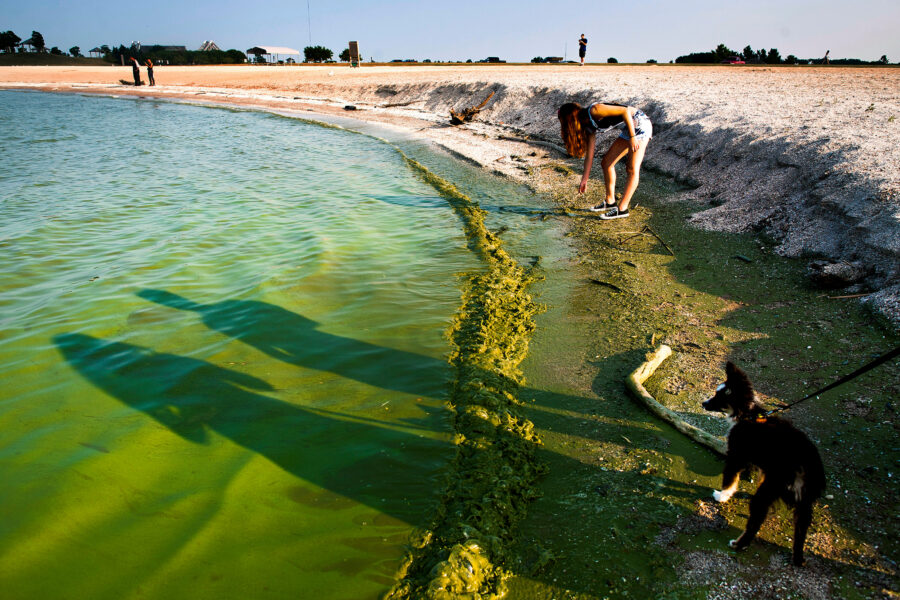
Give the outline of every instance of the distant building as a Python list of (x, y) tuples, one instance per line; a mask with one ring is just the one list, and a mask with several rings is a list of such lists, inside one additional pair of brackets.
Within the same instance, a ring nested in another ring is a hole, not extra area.
[(275, 63), (280, 61), (280, 56), (285, 55), (295, 55), (299, 56), (301, 54), (298, 50), (286, 47), (268, 46), (255, 46), (246, 51), (246, 55), (254, 55), (258, 57), (265, 56), (264, 62), (269, 63)]
[(498, 57), (487, 57), (487, 58), (479, 62), (494, 63), (504, 63), (507, 62), (499, 59), (501, 58)]
[(201, 51), (219, 51), (221, 50), (216, 43), (210, 40), (207, 40), (202, 43), (199, 49)]
[(543, 60), (548, 63), (560, 63), (565, 59), (562, 57), (547, 57)]

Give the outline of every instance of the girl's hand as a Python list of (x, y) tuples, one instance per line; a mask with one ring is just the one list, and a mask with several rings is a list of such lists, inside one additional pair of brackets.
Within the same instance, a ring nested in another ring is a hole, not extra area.
[(639, 150), (640, 146), (640, 140), (634, 137), (633, 136), (630, 140), (631, 150), (635, 153)]
[(582, 180), (579, 186), (578, 190), (581, 194), (585, 193), (587, 184), (587, 180)]

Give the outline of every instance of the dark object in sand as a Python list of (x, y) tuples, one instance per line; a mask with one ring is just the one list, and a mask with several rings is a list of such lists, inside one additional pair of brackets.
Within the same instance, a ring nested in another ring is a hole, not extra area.
[[(119, 82), (122, 85), (135, 86), (135, 84), (133, 81), (129, 80), (120, 79)], [(143, 81), (141, 81), (139, 85), (145, 85)]]
[(348, 111), (353, 111), (357, 110), (357, 107), (354, 105), (345, 105), (343, 108)]
[(622, 289), (614, 284), (598, 279), (594, 278), (590, 278), (589, 281), (594, 284), (606, 287), (619, 292), (623, 291)]
[(464, 109), (459, 112), (450, 109), (451, 120), (452, 125), (458, 125), (472, 120), (493, 96), (495, 92), (492, 91), (488, 97), (479, 105)]
[(844, 261), (832, 262), (820, 260), (809, 262), (808, 269), (808, 275), (812, 283), (821, 289), (833, 289), (842, 288), (860, 282), (870, 273), (866, 265), (858, 261), (852, 262)]

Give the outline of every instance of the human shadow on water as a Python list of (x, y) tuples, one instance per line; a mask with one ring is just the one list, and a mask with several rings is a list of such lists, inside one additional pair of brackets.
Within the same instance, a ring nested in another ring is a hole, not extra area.
[[(559, 208), (542, 207), (535, 205), (531, 206), (509, 205), (495, 205), (484, 203), (479, 203), (479, 208), (489, 213), (499, 213), (516, 214), (527, 217), (560, 216), (572, 216), (583, 213), (597, 215), (588, 211), (559, 209)], [(450, 209), (447, 199), (441, 196), (424, 196), (410, 195), (406, 196), (396, 195), (373, 195), (368, 198), (394, 205), (417, 208), (436, 209)]]
[[(207, 443), (212, 431), (272, 461), (290, 474), (414, 525), (422, 526), (434, 501), (434, 488), (447, 461), (452, 456), (453, 444), (420, 434), (441, 429), (439, 411), (423, 409), (423, 417), (392, 426), (326, 414), (266, 396), (273, 389), (267, 382), (250, 375), (227, 369), (197, 359), (157, 352), (144, 347), (71, 333), (57, 336), (53, 340), (66, 360), (86, 379), (126, 405), (142, 411), (179, 436), (194, 443)], [(293, 498), (289, 489), (283, 492)]]
[[(259, 301), (229, 300), (207, 304), (197, 303), (169, 291), (146, 289), (137, 293), (140, 297), (176, 309), (197, 312), (206, 326), (252, 346), (273, 357), (296, 366), (330, 372), (343, 377), (385, 389), (439, 398), (446, 393), (446, 382), (433, 375), (446, 372), (447, 362), (419, 354), (384, 347), (320, 331), (315, 321), (278, 306)], [(523, 387), (519, 395), (536, 406), (579, 406), (587, 400)], [(603, 426), (596, 422), (593, 435), (603, 435), (609, 443), (624, 444), (620, 435), (629, 425)], [(553, 414), (553, 428), (575, 431), (583, 421), (579, 418)], [(531, 411), (539, 427), (543, 424), (539, 411)], [(650, 415), (639, 412), (640, 420), (650, 420)], [(633, 407), (627, 414), (634, 418)]]
[[(698, 470), (710, 470), (695, 450), (662, 440), (668, 436), (650, 425), (654, 418), (623, 396), (621, 371), (636, 362), (638, 351), (615, 355), (594, 388), (606, 401), (524, 387), (519, 392), (537, 429), (548, 435), (561, 434), (574, 441), (578, 437), (612, 455), (603, 462), (555, 451), (540, 447), (537, 454), (550, 468), (550, 475), (542, 485), (573, 491), (564, 509), (572, 514), (563, 521), (585, 523), (581, 533), (605, 536), (610, 549), (628, 553), (627, 566), (613, 567), (613, 561), (601, 570), (592, 562), (584, 567), (605, 575), (610, 569), (644, 574), (641, 549), (655, 524), (673, 522), (672, 506), (663, 497), (693, 499), (708, 495), (709, 488), (642, 473), (637, 454), (650, 450), (680, 454)], [(396, 515), (403, 514), (403, 504), (397, 505), (396, 492), (367, 493), (373, 474), (389, 472), (379, 454), (354, 471), (358, 484), (350, 485), (340, 477), (330, 477), (291, 454), (292, 443), (300, 457), (342, 453), (334, 440), (368, 435), (383, 438), (393, 450), (414, 436), (381, 431), (387, 425), (375, 418), (309, 410), (281, 403), (247, 389), (265, 391), (266, 382), (256, 380), (256, 387), (232, 378), (232, 372), (192, 359), (150, 353), (141, 359), (165, 362), (154, 371), (184, 370), (199, 362), (191, 378), (192, 385), (181, 385), (175, 398), (152, 377), (136, 399), (128, 399), (130, 383), (114, 380), (134, 378), (128, 367), (113, 373), (103, 371), (103, 342), (88, 338), (77, 345), (88, 347), (70, 359), (84, 374), (128, 404), (144, 410), (178, 432), (189, 424), (195, 432), (199, 422), (268, 457), (291, 472), (329, 489)], [(445, 394), (445, 382), (430, 383), (404, 369), (447, 369), (446, 362), (409, 352), (394, 350), (320, 331), (316, 321), (264, 302), (229, 300), (203, 305), (167, 291), (147, 289), (138, 294), (143, 298), (174, 309), (196, 312), (206, 326), (252, 346), (277, 359), (306, 368), (324, 370), (382, 388), (415, 393)], [(528, 548), (540, 543), (560, 556), (572, 551), (571, 531), (559, 527), (558, 505), (539, 499), (526, 521), (523, 541)], [(282, 445), (253, 434), (243, 423), (235, 424), (229, 415), (237, 415), (240, 421), (264, 420), (273, 411), (270, 421), (285, 421), (271, 426)], [(323, 440), (291, 432), (310, 428), (305, 423), (315, 428), (343, 428)], [(123, 346), (119, 351), (106, 350), (111, 356), (148, 352), (142, 348)], [(173, 419), (171, 410), (163, 410), (166, 404), (175, 404), (182, 419), (170, 425), (163, 419)], [(429, 476), (404, 464), (400, 477)], [(433, 478), (421, 488), (421, 496), (434, 498)], [(592, 589), (585, 582), (569, 581), (570, 589)], [(622, 506), (639, 506), (640, 513), (623, 512)], [(213, 390), (203, 389), (205, 379), (212, 379)], [(431, 430), (434, 424), (423, 420), (417, 424)], [(416, 451), (405, 448), (410, 461), (416, 458)], [(523, 574), (531, 560), (525, 550)], [(361, 362), (352, 359), (359, 353), (368, 358)], [(613, 553), (604, 552), (594, 558), (613, 557)], [(610, 523), (618, 528), (609, 534)], [(333, 444), (319, 449), (318, 443)]]
[(437, 397), (445, 393), (447, 365), (445, 361), (415, 353), (385, 347), (320, 331), (318, 322), (270, 303), (247, 300), (228, 300), (207, 304), (197, 303), (171, 292), (153, 289), (145, 289), (138, 292), (139, 297), (174, 309), (196, 312), (207, 327), (247, 344), (279, 360), (293, 365), (332, 373), (383, 389), (418, 395)]
[[(447, 382), (434, 375), (446, 372), (447, 362), (419, 354), (388, 348), (320, 331), (318, 323), (301, 315), (269, 303), (245, 300), (228, 300), (204, 305), (164, 290), (146, 289), (137, 293), (140, 297), (175, 309), (197, 312), (206, 326), (252, 346), (273, 357), (296, 366), (330, 372), (340, 376), (384, 389), (435, 397), (445, 395)], [(569, 412), (597, 405), (595, 401), (523, 387), (519, 395), (535, 408), (529, 412), (538, 427), (575, 432), (587, 423), (582, 416), (544, 413), (539, 407), (565, 407)], [(623, 403), (605, 404), (607, 411), (614, 410), (617, 418), (640, 422), (654, 422), (653, 417), (626, 398)], [(632, 427), (621, 422), (615, 426), (603, 426), (594, 420), (591, 435), (595, 440), (600, 436), (607, 442), (619, 445), (625, 444), (621, 432)], [(622, 379), (615, 375), (615, 390), (595, 385), (597, 393), (609, 397), (622, 396)], [(609, 359), (612, 365), (634, 364), (640, 353), (636, 351), (624, 356), (616, 356)]]
[[(287, 472), (327, 490), (411, 524), (426, 527), (440, 481), (454, 448), (450, 443), (417, 434), (444, 429), (439, 412), (425, 413), (420, 419), (391, 423), (372, 418), (305, 408), (267, 396), (273, 387), (264, 380), (193, 358), (157, 352), (145, 347), (72, 333), (58, 336), (54, 340), (66, 360), (85, 378), (126, 405), (143, 412), (185, 440), (205, 444), (212, 432), (273, 462)], [(691, 485), (646, 476), (640, 472), (605, 468), (558, 452), (538, 449), (539, 457), (550, 466), (552, 481), (574, 492), (588, 484), (589, 494), (576, 496), (565, 509), (573, 515), (566, 522), (584, 522), (583, 533), (610, 532), (608, 557), (612, 558), (613, 550), (629, 554), (613, 569), (618, 573), (643, 573), (641, 545), (646, 543), (646, 526), (639, 526), (643, 521), (660, 522), (669, 518), (670, 508), (658, 495), (685, 497), (697, 496), (701, 491)], [(152, 296), (200, 311), (223, 332), (264, 349), (273, 356), (295, 360), (301, 345), (348, 349), (353, 341), (316, 331), (305, 345), (302, 333), (309, 335), (315, 323), (291, 312), (259, 302), (200, 305), (171, 294), (156, 293)], [(621, 451), (655, 447), (653, 436), (634, 424), (586, 419), (540, 410), (545, 406), (563, 406), (597, 401), (525, 388), (523, 397), (538, 401), (531, 413), (540, 429), (576, 433), (620, 447)], [(552, 516), (560, 507), (538, 502), (526, 525), (525, 535), (561, 556), (572, 550), (572, 539)], [(622, 512), (623, 498), (632, 498), (639, 490), (643, 513)], [(300, 323), (306, 328), (291, 345), (285, 345), (290, 325)], [(285, 333), (265, 343), (256, 336), (279, 326)], [(352, 365), (332, 365), (344, 378), (358, 375)], [(525, 575), (532, 557), (525, 556), (520, 566)], [(595, 573), (604, 575), (610, 571), (585, 563)], [(424, 357), (403, 353), (401, 362)], [(570, 589), (579, 589), (585, 582), (569, 581)], [(394, 350), (380, 348), (389, 362)], [(368, 370), (360, 376), (374, 383)], [(282, 491), (293, 499), (292, 490)]]

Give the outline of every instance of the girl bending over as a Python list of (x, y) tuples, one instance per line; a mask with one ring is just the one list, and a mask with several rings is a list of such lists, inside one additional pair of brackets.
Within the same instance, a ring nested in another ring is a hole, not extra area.
[[(630, 201), (638, 185), (640, 167), (648, 143), (652, 136), (652, 125), (650, 120), (640, 109), (616, 104), (594, 103), (584, 109), (578, 103), (568, 103), (561, 106), (558, 112), (563, 140), (570, 155), (577, 158), (585, 156), (584, 171), (578, 193), (585, 193), (593, 160), (597, 132), (624, 123), (624, 130), (605, 153), (601, 162), (606, 188), (605, 202), (588, 209), (595, 212), (602, 212), (601, 219), (611, 219), (628, 217)], [(617, 205), (615, 199), (615, 164), (627, 155), (627, 178), (622, 198)]]

